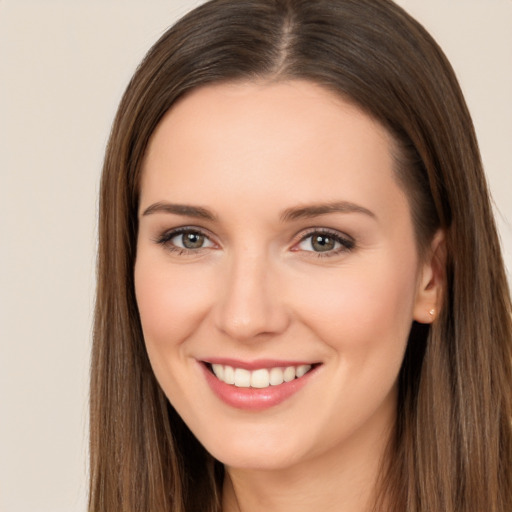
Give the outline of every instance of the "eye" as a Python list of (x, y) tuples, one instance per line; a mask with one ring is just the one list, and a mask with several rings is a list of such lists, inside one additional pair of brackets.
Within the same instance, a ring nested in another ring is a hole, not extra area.
[(172, 237), (169, 241), (174, 245), (181, 248), (190, 249), (197, 249), (213, 245), (205, 235), (201, 233), (194, 231), (186, 231)]
[(305, 235), (297, 245), (297, 249), (302, 251), (318, 253), (319, 256), (329, 256), (338, 254), (342, 252), (352, 250), (355, 246), (355, 242), (351, 239), (333, 231), (327, 230), (316, 230)]
[(201, 231), (192, 228), (182, 228), (165, 232), (156, 242), (164, 245), (171, 250), (184, 252), (191, 251), (196, 251), (207, 248), (214, 247), (215, 244)]

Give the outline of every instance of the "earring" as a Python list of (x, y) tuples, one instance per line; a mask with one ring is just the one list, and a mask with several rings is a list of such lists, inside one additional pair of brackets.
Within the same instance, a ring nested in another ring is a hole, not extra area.
[(433, 317), (434, 317), (435, 313), (435, 308), (432, 308), (429, 312), (430, 316)]

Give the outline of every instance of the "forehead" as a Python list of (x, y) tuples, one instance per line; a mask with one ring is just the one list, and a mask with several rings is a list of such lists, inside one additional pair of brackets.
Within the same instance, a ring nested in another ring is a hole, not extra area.
[(233, 143), (239, 142), (244, 148), (264, 149), (270, 140), (282, 145), (291, 140), (308, 142), (324, 140), (331, 143), (336, 139), (339, 144), (342, 137), (347, 138), (347, 122), (351, 125), (348, 131), (356, 131), (361, 144), (367, 144), (369, 138), (378, 139), (381, 145), (390, 145), (392, 139), (382, 125), (363, 112), (360, 108), (333, 92), (312, 82), (301, 80), (274, 82), (229, 82), (205, 86), (189, 92), (168, 111), (153, 133), (147, 153), (151, 153), (152, 147), (166, 137), (165, 144), (172, 143), (170, 136), (180, 143), (198, 141), (203, 133), (208, 135), (207, 140), (200, 140), (201, 145), (207, 149), (213, 149), (228, 136)]
[(313, 83), (302, 81), (289, 81), (276, 83), (227, 83), (203, 87), (192, 92), (180, 101), (165, 115), (152, 136), (145, 157), (141, 186), (142, 202), (170, 199), (198, 203), (215, 202), (215, 197), (227, 189), (231, 191), (233, 200), (241, 195), (247, 199), (247, 204), (281, 198), (281, 202), (307, 203), (313, 201), (335, 201), (341, 198), (355, 202), (378, 201), (387, 195), (402, 195), (395, 179), (392, 142), (387, 130), (357, 107), (331, 92)]

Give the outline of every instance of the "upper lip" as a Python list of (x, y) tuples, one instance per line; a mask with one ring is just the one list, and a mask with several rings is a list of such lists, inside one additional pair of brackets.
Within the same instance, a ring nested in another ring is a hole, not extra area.
[(318, 364), (316, 362), (301, 360), (288, 360), (266, 359), (260, 359), (249, 361), (245, 361), (232, 358), (225, 358), (213, 357), (211, 358), (207, 358), (200, 360), (204, 363), (209, 364), (218, 364), (231, 367), (245, 369), (250, 371), (258, 369), (280, 367), (284, 368), (286, 367)]

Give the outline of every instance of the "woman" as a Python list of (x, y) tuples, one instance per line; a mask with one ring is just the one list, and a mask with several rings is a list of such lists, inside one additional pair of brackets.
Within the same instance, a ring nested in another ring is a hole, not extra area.
[(500, 251), (472, 123), (451, 67), (431, 37), (399, 7), (387, 0), (213, 0), (194, 10), (166, 33), (149, 52), (130, 83), (118, 111), (106, 156), (101, 190), (98, 283), (91, 394), (91, 510), (212, 511), (293, 510), (506, 512), (512, 508), (511, 369), (511, 307)]

